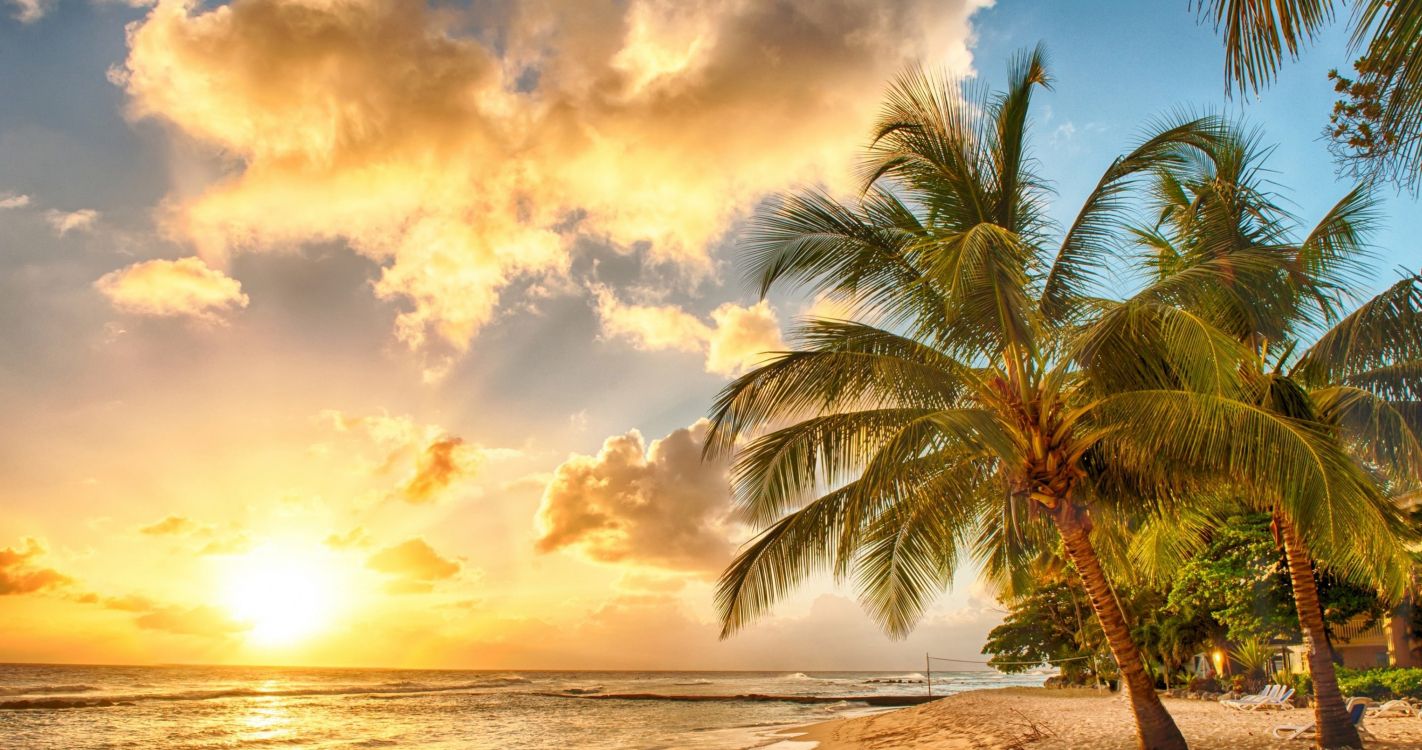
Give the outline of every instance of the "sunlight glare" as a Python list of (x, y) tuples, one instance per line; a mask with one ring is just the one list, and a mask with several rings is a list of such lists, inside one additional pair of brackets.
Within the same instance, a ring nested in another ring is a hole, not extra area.
[(332, 620), (337, 588), (334, 572), (328, 561), (316, 555), (282, 549), (264, 548), (233, 559), (225, 577), (223, 592), (224, 604), (234, 618), (252, 626), (246, 636), (254, 643), (265, 645), (287, 645), (304, 639), (326, 628)]

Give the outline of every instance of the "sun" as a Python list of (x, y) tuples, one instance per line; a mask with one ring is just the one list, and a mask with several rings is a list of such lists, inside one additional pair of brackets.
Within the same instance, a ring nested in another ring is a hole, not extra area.
[(334, 618), (339, 587), (330, 562), (319, 555), (288, 549), (264, 547), (245, 555), (232, 558), (223, 578), (222, 602), (233, 618), (249, 625), (246, 638), (254, 644), (271, 646), (290, 645), (306, 639), (329, 627)]

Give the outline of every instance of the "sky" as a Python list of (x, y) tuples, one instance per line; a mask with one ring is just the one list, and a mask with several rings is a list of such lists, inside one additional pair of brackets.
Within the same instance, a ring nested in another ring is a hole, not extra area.
[[(814, 579), (757, 625), (721, 642), (711, 599), (715, 576), (752, 532), (731, 512), (725, 465), (700, 461), (706, 414), (717, 391), (771, 349), (816, 301), (780, 293), (761, 301), (736, 270), (738, 232), (766, 197), (810, 184), (845, 193), (885, 83), (913, 63), (1000, 86), (1010, 54), (1043, 42), (1055, 85), (1037, 98), (1033, 153), (1058, 193), (1049, 213), (1065, 222), (1112, 157), (1130, 146), (1150, 120), (1180, 109), (1227, 112), (1261, 128), (1278, 188), (1302, 217), (1317, 217), (1346, 192), (1319, 137), (1332, 101), (1326, 71), (1349, 60), (1342, 30), (1331, 32), (1260, 95), (1225, 97), (1219, 41), (1184, 2), (1087, 4), (1030, 0), (511, 1), (431, 5), (422, 0), (235, 0), (227, 5), (158, 0), (0, 0), (0, 562), (0, 661), (116, 663), (239, 663), (506, 669), (912, 669), (925, 654), (973, 660), (1003, 610), (967, 569), (904, 642), (877, 632), (847, 587)], [(1390, 195), (1382, 206), (1374, 286), (1419, 263), (1417, 202)]]

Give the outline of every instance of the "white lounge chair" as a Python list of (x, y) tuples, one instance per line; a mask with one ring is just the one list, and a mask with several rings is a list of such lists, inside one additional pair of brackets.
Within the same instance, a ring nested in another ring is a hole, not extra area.
[(1368, 715), (1374, 717), (1407, 717), (1418, 715), (1418, 710), (1405, 700), (1390, 700), (1378, 706), (1370, 706), (1367, 710)]
[[(1311, 739), (1316, 733), (1316, 722), (1310, 722), (1303, 725), (1282, 725), (1274, 728), (1273, 733), (1276, 738), (1285, 740), (1304, 739)], [(1355, 698), (1349, 700), (1349, 719), (1362, 737), (1372, 739), (1372, 735), (1364, 725), (1367, 703), (1366, 699)]]
[(1221, 705), (1228, 707), (1241, 709), (1245, 707), (1273, 697), (1285, 686), (1277, 684), (1270, 684), (1263, 689), (1260, 693), (1244, 696), (1240, 698), (1220, 701)]
[(1278, 709), (1290, 709), (1294, 707), (1290, 701), (1294, 693), (1294, 689), (1281, 685), (1270, 685), (1258, 694), (1235, 700), (1221, 701), (1221, 704), (1234, 709), (1248, 711)]

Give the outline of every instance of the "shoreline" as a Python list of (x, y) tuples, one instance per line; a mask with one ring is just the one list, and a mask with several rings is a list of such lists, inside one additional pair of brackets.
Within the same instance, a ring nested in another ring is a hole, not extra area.
[[(966, 691), (917, 706), (809, 724), (781, 731), (761, 750), (887, 750), (900, 748), (926, 750), (1032, 750), (1135, 750), (1137, 746), (1134, 725), (1128, 704), (1117, 694), (1105, 694), (1089, 689), (1013, 688)], [(1304, 742), (1286, 742), (1272, 736), (1274, 726), (1311, 723), (1314, 715), (1309, 708), (1255, 713), (1231, 710), (1214, 702), (1162, 698), (1193, 750), (1257, 750), (1310, 747)], [(1422, 750), (1422, 718), (1368, 718), (1364, 724), (1377, 740), (1367, 742), (1368, 749)]]

